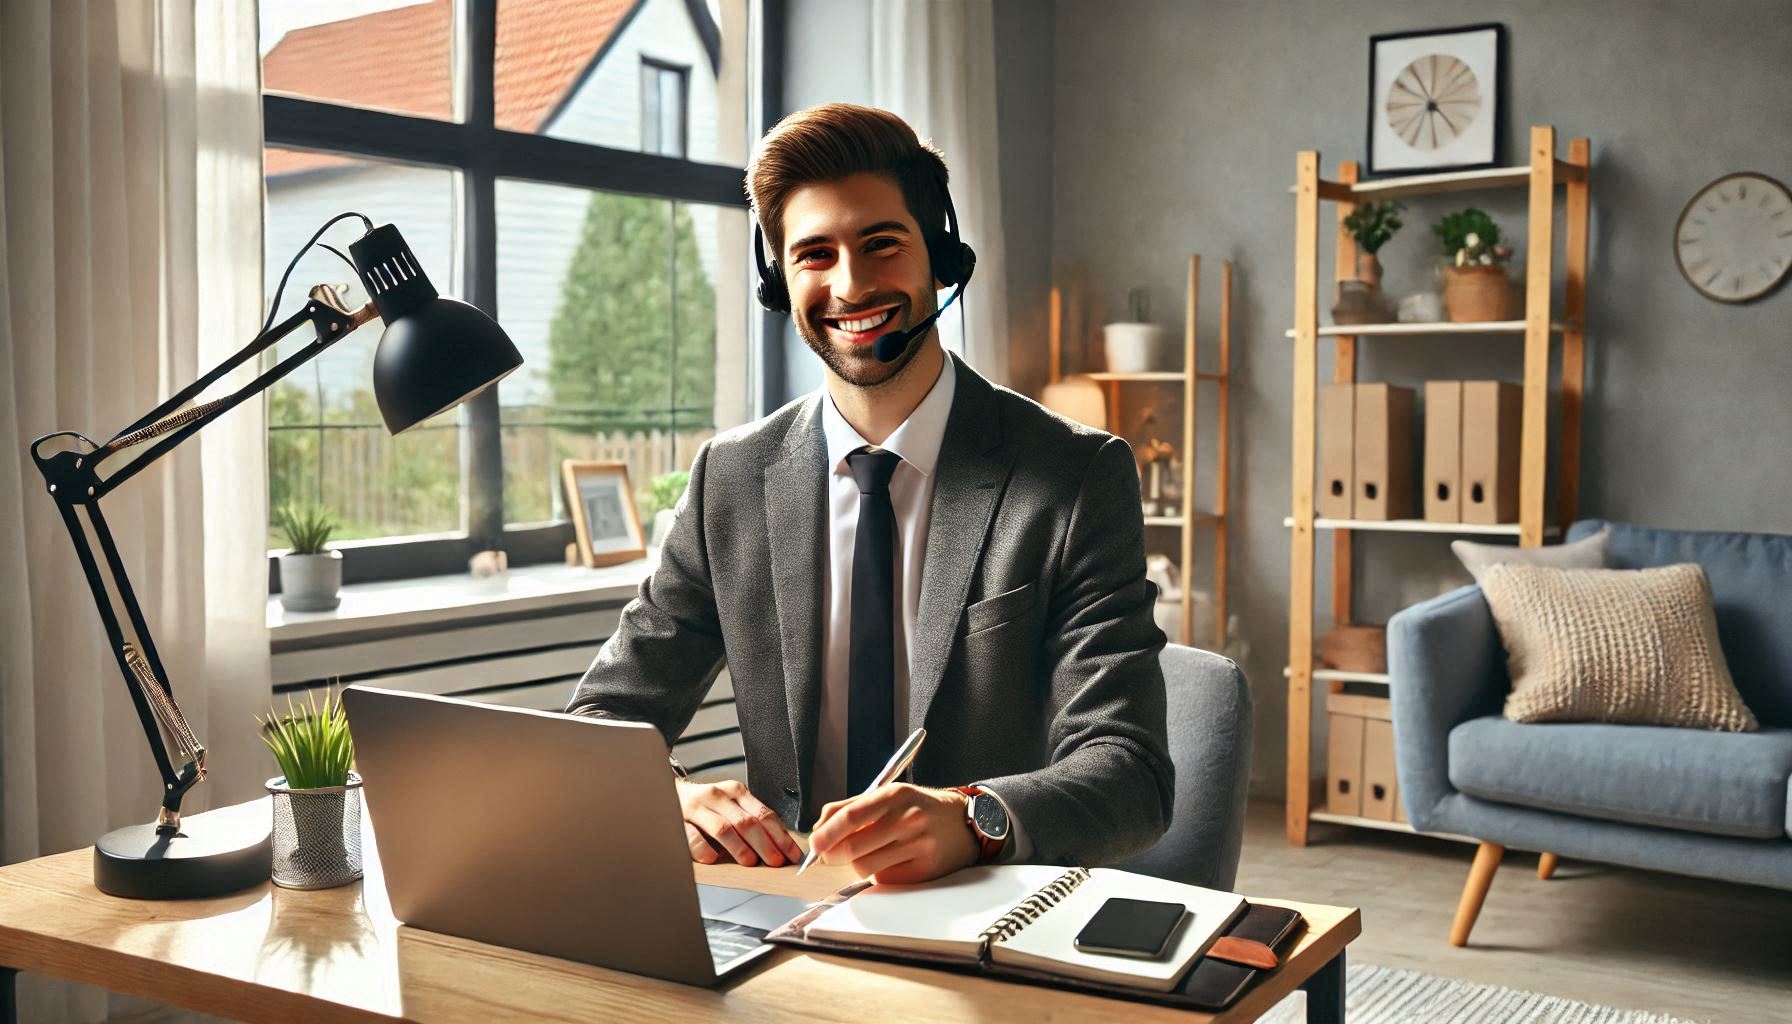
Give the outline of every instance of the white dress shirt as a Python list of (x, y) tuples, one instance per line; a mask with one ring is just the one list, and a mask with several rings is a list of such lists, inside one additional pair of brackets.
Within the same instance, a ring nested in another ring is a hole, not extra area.
[[(861, 494), (845, 457), (862, 448), (895, 452), (902, 460), (891, 477), (889, 490), (897, 531), (893, 568), (897, 598), (893, 605), (894, 687), (894, 724), (891, 751), (911, 732), (908, 702), (914, 626), (919, 607), (936, 468), (957, 382), (953, 357), (946, 353), (939, 376), (923, 400), (881, 446), (872, 446), (839, 413), (824, 382), (821, 389), (822, 420), (827, 444), (829, 526), (822, 659), (823, 678), (815, 759), (813, 769), (814, 807), (846, 797), (853, 555)], [(1010, 835), (1001, 858), (1005, 861), (1023, 858), (1029, 846), (1019, 822), (1010, 814)]]

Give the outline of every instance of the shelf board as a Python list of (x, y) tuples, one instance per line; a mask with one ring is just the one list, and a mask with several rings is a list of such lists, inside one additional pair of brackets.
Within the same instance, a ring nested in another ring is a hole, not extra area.
[(1479, 845), (1480, 840), (1469, 837), (1445, 833), (1420, 833), (1407, 822), (1378, 820), (1353, 815), (1337, 814), (1326, 811), (1309, 811), (1309, 820), (1314, 821), (1419, 835), (1459, 842)]
[[(1412, 519), (1390, 520), (1365, 520), (1314, 518), (1314, 529), (1393, 532), (1433, 533), (1437, 534), (1519, 536), (1522, 527), (1518, 523), (1493, 524), (1446, 523)], [(1560, 532), (1558, 527), (1551, 525), (1544, 528), (1545, 536), (1553, 536)], [(1283, 526), (1291, 528), (1294, 524), (1293, 517), (1284, 517)]]
[[(1079, 375), (1098, 381), (1128, 382), (1151, 381), (1179, 382), (1186, 379), (1186, 374), (1181, 371), (1151, 371), (1147, 372), (1097, 372)], [(1203, 379), (1208, 375), (1199, 374)]]
[[(1180, 516), (1144, 516), (1144, 525), (1149, 526), (1182, 527), (1186, 521)], [(1194, 518), (1194, 525), (1199, 526), (1218, 524), (1223, 517), (1208, 513), (1198, 513)]]
[[(1446, 193), (1482, 189), (1527, 187), (1532, 173), (1528, 165), (1430, 174), (1410, 175), (1357, 182), (1352, 184), (1328, 183), (1352, 195), (1384, 200), (1418, 195)], [(1288, 192), (1297, 192), (1298, 186), (1290, 186)]]
[[(1334, 681), (1372, 683), (1386, 685), (1392, 681), (1388, 673), (1367, 673), (1315, 668), (1312, 672), (1311, 678), (1316, 681)], [(1284, 679), (1292, 676), (1292, 668), (1284, 667), (1283, 671)]]
[[(1404, 322), (1345, 325), (1320, 325), (1317, 332), (1320, 337), (1350, 336), (1355, 337), (1383, 336), (1524, 334), (1527, 321), (1521, 320), (1477, 322)], [(1550, 329), (1552, 333), (1561, 333), (1569, 329), (1569, 323), (1551, 322)], [(1283, 333), (1286, 338), (1296, 338), (1296, 330), (1288, 329)]]

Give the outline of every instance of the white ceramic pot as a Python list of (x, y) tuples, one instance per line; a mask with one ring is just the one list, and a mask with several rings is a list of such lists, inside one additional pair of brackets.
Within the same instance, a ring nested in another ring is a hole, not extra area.
[(339, 593), (342, 575), (342, 556), (339, 551), (331, 550), (316, 554), (298, 554), (290, 553), (279, 556), (281, 588), (280, 599), (284, 608), (291, 611), (323, 611), (338, 608), (340, 601)]
[(1145, 323), (1124, 322), (1107, 324), (1103, 328), (1105, 352), (1108, 372), (1133, 373), (1172, 370), (1178, 369), (1168, 330), (1161, 325)]

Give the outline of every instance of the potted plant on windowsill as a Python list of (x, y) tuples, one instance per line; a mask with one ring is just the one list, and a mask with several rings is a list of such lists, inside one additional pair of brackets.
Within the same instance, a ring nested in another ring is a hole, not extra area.
[(337, 525), (325, 509), (316, 505), (300, 507), (289, 504), (276, 510), (277, 524), (287, 538), (290, 550), (279, 557), (281, 591), (280, 597), (283, 607), (291, 611), (325, 611), (339, 607), (342, 557), (341, 552), (324, 548)]
[(1500, 244), (1500, 231), (1489, 215), (1475, 207), (1444, 216), (1434, 228), (1449, 262), (1443, 268), (1444, 283), (1443, 296), (1447, 319), (1451, 322), (1483, 322), (1508, 320), (1510, 316), (1511, 285), (1506, 271), (1511, 250)]
[(354, 751), (345, 711), (331, 691), (320, 708), (313, 694), (303, 706), (288, 698), (288, 710), (283, 716), (271, 708), (267, 719), (259, 719), (262, 738), (273, 754), (283, 774), (267, 781), (266, 787), (273, 797), (273, 882), (286, 888), (315, 889), (342, 885), (362, 877), (360, 778), (353, 770)]
[(684, 470), (655, 477), (641, 497), (641, 508), (650, 522), (649, 548), (657, 548), (662, 545), (676, 518), (676, 508), (688, 485), (690, 474)]

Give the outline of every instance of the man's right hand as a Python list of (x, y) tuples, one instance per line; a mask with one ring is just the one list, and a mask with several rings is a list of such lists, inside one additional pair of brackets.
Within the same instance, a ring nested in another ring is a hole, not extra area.
[(676, 782), (692, 860), (710, 865), (718, 861), (718, 846), (741, 865), (778, 867), (802, 862), (803, 851), (785, 828), (777, 814), (752, 795), (743, 783), (733, 780), (712, 784), (697, 783), (681, 779)]

